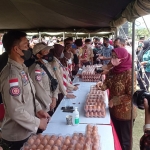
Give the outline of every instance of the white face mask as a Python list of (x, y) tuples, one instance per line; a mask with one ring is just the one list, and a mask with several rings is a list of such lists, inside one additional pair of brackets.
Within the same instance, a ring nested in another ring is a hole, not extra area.
[(35, 44), (39, 43), (39, 41), (37, 40), (33, 40), (34, 45)]
[(45, 63), (48, 63), (48, 61), (44, 59), (41, 60)]
[(64, 53), (62, 51), (60, 58), (63, 58), (64, 57)]
[(91, 44), (86, 44), (87, 48), (91, 47)]
[(72, 62), (71, 58), (67, 61), (69, 63), (67, 64), (72, 64)]

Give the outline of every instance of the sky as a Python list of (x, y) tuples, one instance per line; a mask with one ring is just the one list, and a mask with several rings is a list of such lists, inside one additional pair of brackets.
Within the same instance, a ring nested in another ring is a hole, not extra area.
[[(136, 28), (146, 28), (146, 27), (142, 18), (141, 16), (140, 18), (136, 19)], [(144, 19), (149, 29), (150, 29), (150, 15), (146, 15), (145, 17), (144, 15)]]

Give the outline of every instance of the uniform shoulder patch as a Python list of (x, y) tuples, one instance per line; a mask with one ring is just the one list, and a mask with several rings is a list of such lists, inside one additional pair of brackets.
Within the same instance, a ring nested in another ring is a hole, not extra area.
[(10, 87), (9, 92), (11, 96), (19, 96), (21, 94), (21, 90), (19, 86), (18, 78), (13, 78), (15, 79), (10, 79), (9, 81)]
[(42, 75), (41, 70), (35, 70), (35, 80), (37, 81), (41, 81), (42, 79)]

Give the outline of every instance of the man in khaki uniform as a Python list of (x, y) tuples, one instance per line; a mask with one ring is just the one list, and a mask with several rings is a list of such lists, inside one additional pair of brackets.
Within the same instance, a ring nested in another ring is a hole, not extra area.
[[(27, 140), (32, 133), (36, 133), (38, 128), (45, 130), (47, 125), (47, 118), (51, 117), (47, 114), (47, 113), (43, 111), (39, 103), (35, 98), (35, 90), (31, 80), (29, 76), (28, 71), (24, 64), (23, 65), (24, 61), (30, 57), (30, 53), (28, 50), (28, 41), (26, 37), (26, 33), (19, 31), (13, 30), (3, 35), (3, 44), (6, 51), (9, 55), (8, 63), (7, 64), (3, 70), (0, 75), (0, 90), (4, 104), (5, 108), (5, 116), (2, 125), (2, 136), (3, 142), (7, 144), (10, 148), (10, 150), (20, 150), (20, 149)], [(36, 114), (39, 118), (35, 117)]]
[[(38, 63), (34, 63), (29, 69), (29, 72), (32, 79), (33, 80), (36, 91), (36, 97), (40, 103), (42, 107), (42, 109), (48, 112), (54, 109), (56, 105), (56, 101), (58, 98), (59, 89), (59, 85), (57, 85), (57, 87), (55, 91), (52, 91), (51, 88), (51, 82), (46, 72), (41, 67)], [(51, 55), (50, 50), (53, 47), (48, 46), (44, 43), (39, 43), (35, 45), (33, 49), (33, 53), (38, 61), (45, 65), (47, 69), (53, 78), (55, 79), (55, 75), (51, 66), (49, 63), (49, 62), (54, 60), (53, 59), (50, 55)], [(42, 87), (42, 92), (41, 90)]]

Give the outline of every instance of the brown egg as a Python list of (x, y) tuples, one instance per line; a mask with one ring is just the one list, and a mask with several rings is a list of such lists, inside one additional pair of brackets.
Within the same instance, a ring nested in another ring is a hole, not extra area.
[(55, 141), (57, 138), (54, 134), (53, 136), (52, 134), (51, 139)]
[(97, 106), (97, 111), (100, 112), (101, 108), (100, 106)]
[(41, 140), (44, 136), (42, 134), (38, 134), (37, 137)]
[(33, 145), (34, 141), (35, 140), (31, 137), (28, 141), (29, 146), (30, 145)]
[(88, 118), (89, 118), (89, 112), (86, 112), (85, 116)]
[(91, 112), (89, 113), (90, 117), (93, 117), (93, 112)]
[(69, 145), (70, 144), (70, 140), (68, 139), (66, 139), (64, 143), (65, 145)]
[(97, 112), (94, 112), (93, 115), (93, 117), (97, 117)]
[(79, 133), (79, 137), (84, 137), (83, 133)]
[(98, 145), (93, 144), (95, 145), (92, 146), (92, 150), (98, 150), (99, 149)]
[(37, 137), (38, 136), (34, 135), (31, 137), (35, 140)]
[(63, 145), (61, 149), (66, 150), (68, 149), (68, 146), (67, 145)]
[(50, 145), (46, 145), (44, 149), (45, 150), (46, 149), (51, 150), (52, 147)]
[(62, 141), (64, 140), (64, 137), (63, 136), (59, 136), (58, 139)]
[(76, 135), (74, 135), (72, 139), (74, 140), (78, 140), (78, 136)]
[(58, 139), (56, 142), (56, 145), (60, 147), (62, 143), (61, 140)]
[(40, 148), (40, 150), (44, 148), (44, 145), (40, 144), (38, 147), (39, 150)]
[(55, 145), (54, 144), (54, 140), (49, 140), (48, 144), (51, 146)]
[(34, 144), (31, 146), (32, 150), (36, 150), (37, 149), (37, 145)]
[(41, 143), (41, 140), (37, 138), (35, 141), (35, 144), (38, 145)]
[(95, 124), (93, 127), (93, 130), (98, 131), (98, 128)]
[(41, 144), (46, 145), (48, 143), (47, 139), (44, 138), (41, 143)]
[(68, 136), (65, 138), (71, 140), (71, 138), (72, 137)]
[(52, 150), (58, 150), (60, 149), (56, 146), (53, 146)]
[(78, 143), (75, 145), (75, 149), (82, 149), (82, 145)]
[(51, 137), (52, 136), (46, 135), (43, 137), (48, 140), (46, 141), (49, 141)]

